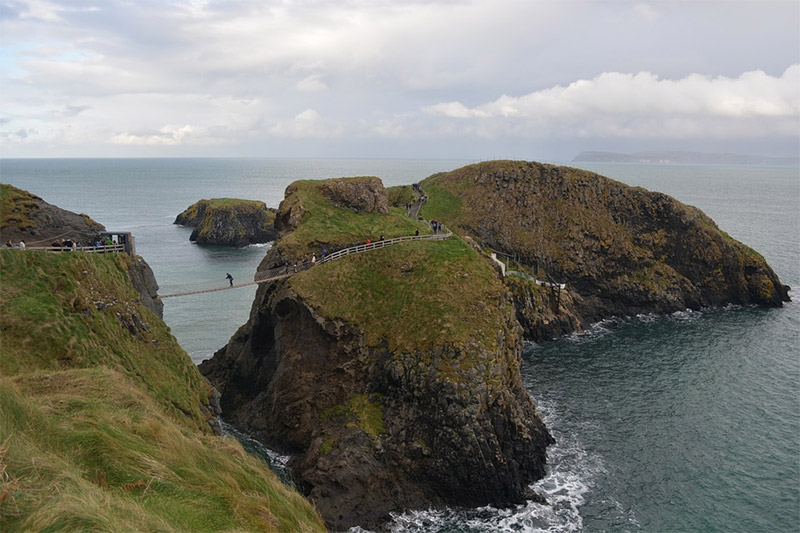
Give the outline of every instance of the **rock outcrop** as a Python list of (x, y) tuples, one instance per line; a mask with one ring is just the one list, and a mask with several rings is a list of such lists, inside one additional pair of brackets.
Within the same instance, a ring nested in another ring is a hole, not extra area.
[(199, 244), (208, 244), (238, 246), (245, 246), (249, 244), (270, 242), (275, 240), (277, 232), (274, 226), (276, 210), (267, 207), (264, 202), (234, 199), (211, 199), (198, 201), (176, 217), (175, 224), (196, 228), (190, 235), (190, 240)]
[(322, 194), (335, 206), (344, 209), (348, 209), (358, 213), (368, 213), (372, 212), (384, 214), (389, 212), (388, 194), (380, 179), (375, 177), (366, 177), (362, 178), (334, 179), (325, 181), (320, 187)]
[(584, 170), (527, 162), (501, 161), (471, 165), (451, 172), (438, 174), (422, 182), (431, 199), (424, 211), (428, 217), (444, 219), (450, 228), (471, 236), (481, 244), (514, 257), (529, 271), (545, 271), (551, 278), (564, 283), (572, 298), (570, 310), (584, 325), (607, 317), (649, 313), (662, 313), (730, 304), (779, 306), (789, 300), (788, 291), (760, 254), (729, 237), (698, 209), (683, 204), (666, 195), (626, 185)]
[(163, 303), (158, 294), (159, 287), (154, 274), (148, 263), (141, 256), (135, 256), (130, 259), (130, 265), (128, 269), (128, 273), (131, 283), (140, 295), (140, 303), (159, 317), (163, 319)]
[[(465, 243), (455, 241), (407, 243), (321, 265), (287, 279), (259, 286), (249, 320), (225, 346), (199, 368), (220, 391), (224, 418), (269, 444), (295, 454), (291, 465), (297, 485), (315, 504), (330, 528), (341, 530), (351, 526), (378, 527), (392, 511), (447, 505), (509, 505), (531, 497), (527, 486), (544, 475), (545, 449), (552, 440), (520, 378), (521, 334), (510, 296), (489, 264)], [(327, 188), (309, 185), (289, 188), (280, 212), (304, 204), (305, 213), (270, 251), (259, 269), (269, 268), (288, 260), (281, 255), (309, 245), (301, 238)], [(366, 215), (340, 209), (328, 227), (353, 227)], [(412, 235), (417, 223), (402, 216), (384, 215), (383, 227), (408, 223)], [(292, 248), (281, 243), (293, 239)]]
[(54, 241), (61, 242), (67, 239), (81, 243), (97, 241), (105, 230), (104, 226), (91, 219), (88, 215), (71, 212), (48, 203), (38, 196), (7, 184), (0, 184), (0, 194), (2, 219), (0, 221), (0, 242), (11, 241), (15, 244), (22, 240), (29, 246), (50, 246)]

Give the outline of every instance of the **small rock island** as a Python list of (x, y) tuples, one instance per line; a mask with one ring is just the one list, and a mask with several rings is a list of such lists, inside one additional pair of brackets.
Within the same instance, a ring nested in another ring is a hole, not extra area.
[(242, 247), (251, 244), (272, 242), (278, 233), (274, 228), (276, 210), (267, 207), (264, 202), (229, 198), (215, 198), (217, 199), (200, 200), (178, 215), (174, 223), (195, 228), (189, 239), (198, 244), (210, 244)]

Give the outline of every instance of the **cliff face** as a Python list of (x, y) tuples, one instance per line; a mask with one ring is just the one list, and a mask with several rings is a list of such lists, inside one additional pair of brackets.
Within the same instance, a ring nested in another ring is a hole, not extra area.
[(173, 223), (196, 228), (190, 236), (190, 240), (202, 244), (211, 244), (237, 246), (245, 246), (249, 244), (274, 241), (277, 233), (274, 227), (275, 210), (267, 207), (263, 202), (234, 199), (210, 199), (197, 202), (178, 215)]
[(7, 184), (0, 184), (0, 212), (3, 216), (0, 220), (0, 241), (4, 243), (9, 240), (15, 244), (24, 239), (27, 245), (50, 246), (54, 240), (60, 242), (68, 238), (83, 243), (97, 240), (106, 228), (84, 214), (77, 214), (60, 208), (46, 202), (40, 197)]
[(212, 435), (210, 401), (213, 390), (178, 344), (163, 321), (142, 304), (142, 296), (132, 281), (130, 272), (144, 273), (146, 265), (121, 254), (55, 253), (0, 249), (0, 271), (14, 283), (0, 283), (0, 333), (3, 351), (0, 360), (0, 441), (2, 445), (2, 510), (0, 528), (5, 531), (97, 529), (194, 531), (212, 529), (260, 531), (318, 531), (324, 529), (315, 511), (300, 495), (284, 486), (264, 463), (247, 455), (236, 441)]
[[(544, 475), (545, 449), (551, 439), (520, 379), (521, 333), (509, 295), (490, 266), (465, 243), (454, 241), (403, 244), (323, 264), (285, 280), (259, 287), (249, 320), (222, 350), (199, 368), (220, 391), (224, 418), (265, 441), (297, 454), (291, 466), (301, 490), (313, 500), (329, 526), (337, 530), (356, 525), (372, 527), (387, 519), (389, 511), (444, 505), (510, 504), (525, 499), (529, 483)], [(266, 269), (307, 243), (297, 240), (319, 199), (307, 196), (302, 199), (306, 211), (296, 230), (281, 237), (294, 239), (292, 248), (276, 243), (261, 266)], [(363, 215), (341, 211), (338, 227), (359, 224)], [(401, 215), (383, 215), (404, 224), (416, 224)], [(288, 195), (302, 193), (303, 186), (288, 189)], [(286, 201), (284, 208), (299, 205), (299, 201)]]
[(574, 300), (572, 311), (585, 323), (611, 316), (653, 312), (660, 313), (732, 303), (777, 306), (788, 300), (788, 290), (759, 254), (729, 237), (698, 209), (683, 204), (666, 195), (628, 186), (590, 172), (529, 162), (498, 161), (473, 165), (429, 178), (422, 183), (430, 198), (424, 212), (428, 218), (441, 218), (451, 227), (471, 235), (482, 244), (515, 257), (526, 269), (544, 271), (557, 281), (565, 283)]

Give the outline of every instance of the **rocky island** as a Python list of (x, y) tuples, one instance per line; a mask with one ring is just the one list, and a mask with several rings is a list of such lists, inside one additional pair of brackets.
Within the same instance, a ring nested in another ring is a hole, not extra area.
[(268, 208), (264, 202), (229, 198), (217, 198), (198, 201), (177, 216), (174, 224), (195, 228), (190, 236), (190, 240), (199, 244), (215, 244), (241, 247), (250, 244), (272, 242), (278, 233), (274, 228), (275, 209)]
[[(530, 275), (526, 277), (507, 276), (517, 307), (517, 315), (530, 339), (550, 338), (613, 316), (630, 316), (641, 313), (663, 313), (729, 304), (779, 306), (789, 300), (788, 290), (760, 254), (729, 236), (699, 209), (683, 204), (667, 195), (624, 184), (587, 171), (532, 162), (498, 161), (478, 164), (429, 177), (421, 183), (430, 199), (422, 210), (427, 218), (444, 219), (453, 230), (473, 238), (479, 245), (513, 258), (513, 268)], [(529, 282), (532, 276), (566, 285), (555, 313), (551, 304), (553, 290)]]

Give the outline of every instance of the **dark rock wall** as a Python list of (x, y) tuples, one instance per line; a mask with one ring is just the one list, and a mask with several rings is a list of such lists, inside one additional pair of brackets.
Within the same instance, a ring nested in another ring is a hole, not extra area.
[(139, 256), (131, 257), (130, 267), (128, 271), (131, 282), (135, 289), (139, 292), (141, 303), (159, 317), (163, 319), (163, 303), (158, 296), (158, 284), (152, 270), (145, 260)]
[(201, 363), (200, 370), (221, 391), (221, 405), (226, 419), (273, 445), (298, 454), (293, 466), (299, 487), (312, 499), (330, 527), (338, 530), (355, 525), (376, 526), (388, 518), (388, 512), (446, 504), (457, 505), (510, 504), (524, 500), (528, 484), (544, 475), (545, 449), (551, 440), (518, 374), (521, 354), (520, 329), (511, 315), (504, 330), (497, 332), (500, 349), (490, 353), (476, 346), (465, 350), (443, 345), (429, 353), (390, 353), (386, 348), (366, 346), (360, 327), (320, 317), (282, 282), (259, 288), (249, 322), (211, 360)]

